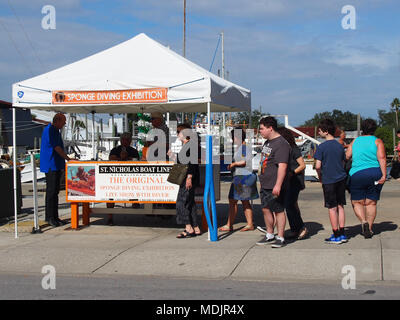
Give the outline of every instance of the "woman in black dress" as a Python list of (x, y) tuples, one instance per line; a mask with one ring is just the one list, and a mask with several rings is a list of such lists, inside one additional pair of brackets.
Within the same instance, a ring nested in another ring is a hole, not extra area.
[[(176, 237), (178, 238), (187, 238), (194, 237), (201, 234), (201, 232), (197, 220), (197, 212), (195, 200), (195, 189), (199, 184), (200, 181), (199, 176), (198, 153), (198, 146), (199, 142), (196, 133), (192, 132), (191, 126), (187, 124), (178, 124), (177, 129), (178, 137), (183, 143), (181, 151), (178, 153), (177, 162), (179, 163), (188, 164), (188, 169), (186, 177), (180, 186), (177, 198), (176, 207), (177, 214), (176, 217), (177, 224), (185, 224), (185, 230)], [(194, 154), (189, 153), (191, 150)]]
[(295, 140), (291, 131), (284, 127), (282, 127), (277, 129), (281, 136), (286, 139), (291, 147), (290, 157), (288, 165), (287, 182), (287, 189), (285, 195), (285, 207), (291, 230), (291, 237), (301, 240), (308, 237), (309, 232), (304, 223), (301, 216), (301, 212), (298, 205), (299, 192), (305, 188), (305, 176), (304, 171), (306, 166), (300, 150), (296, 145)]

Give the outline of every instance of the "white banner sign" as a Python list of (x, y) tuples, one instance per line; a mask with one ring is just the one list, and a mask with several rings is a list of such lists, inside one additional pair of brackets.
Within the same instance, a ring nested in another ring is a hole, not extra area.
[(120, 201), (123, 202), (152, 202), (175, 203), (179, 189), (178, 185), (167, 182), (169, 172), (173, 165), (173, 162), (109, 162), (73, 162), (67, 163), (66, 174), (66, 189), (67, 201), (72, 202)]

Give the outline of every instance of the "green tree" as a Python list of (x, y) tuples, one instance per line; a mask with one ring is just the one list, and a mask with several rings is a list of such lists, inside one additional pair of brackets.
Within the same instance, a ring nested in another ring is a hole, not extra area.
[(386, 111), (382, 109), (378, 109), (378, 125), (382, 127), (386, 126), (388, 127), (395, 128), (396, 126), (396, 115), (394, 111)]
[[(251, 114), (251, 126), (252, 128), (256, 128), (260, 125), (259, 124), (261, 118), (266, 116), (270, 114), (263, 113), (258, 110), (253, 110)], [(237, 124), (241, 124), (245, 123), (247, 126), (249, 123), (249, 113), (247, 112), (237, 112), (234, 118), (234, 122)], [(278, 121), (278, 125), (283, 125), (279, 122), (279, 118)]]
[(377, 137), (381, 139), (384, 143), (386, 155), (392, 155), (393, 153), (393, 128), (385, 126), (386, 127), (380, 127), (376, 130), (375, 135)]
[(391, 109), (395, 111), (396, 126), (396, 130), (399, 126), (398, 118), (398, 114), (400, 103), (400, 102), (398, 98), (394, 98), (394, 99), (391, 104)]
[(344, 130), (353, 131), (357, 129), (357, 115), (349, 111), (342, 112), (341, 110), (335, 109), (331, 111), (332, 112), (327, 111), (315, 114), (313, 118), (309, 120), (305, 121), (302, 127), (313, 127), (318, 125), (321, 120), (326, 119), (330, 119), (334, 121), (336, 125)]

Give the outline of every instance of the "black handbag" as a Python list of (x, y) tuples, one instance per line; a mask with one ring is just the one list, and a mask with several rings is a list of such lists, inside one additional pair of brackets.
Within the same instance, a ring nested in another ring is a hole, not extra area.
[(189, 165), (187, 164), (181, 164), (177, 163), (175, 164), (174, 164), (170, 171), (168, 176), (167, 181), (173, 184), (181, 185), (184, 181), (187, 175), (187, 173)]
[(392, 167), (390, 171), (390, 173), (389, 173), (392, 178), (396, 179), (400, 178), (400, 162), (398, 161), (393, 161), (392, 163)]

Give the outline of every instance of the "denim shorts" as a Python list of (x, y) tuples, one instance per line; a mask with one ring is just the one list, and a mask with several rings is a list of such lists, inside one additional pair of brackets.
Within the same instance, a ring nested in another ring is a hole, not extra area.
[(228, 198), (236, 200), (253, 200), (259, 198), (259, 194), (258, 193), (256, 184), (257, 180), (257, 176), (254, 174), (249, 175), (237, 175), (233, 177), (233, 181), (230, 188)]
[(382, 173), (380, 168), (369, 168), (367, 169), (361, 170), (353, 174), (350, 179), (350, 186), (351, 200), (361, 200), (368, 199), (376, 201), (380, 200), (380, 195), (383, 185), (374, 183), (382, 177)]

